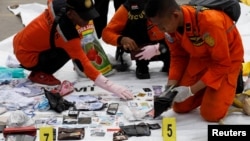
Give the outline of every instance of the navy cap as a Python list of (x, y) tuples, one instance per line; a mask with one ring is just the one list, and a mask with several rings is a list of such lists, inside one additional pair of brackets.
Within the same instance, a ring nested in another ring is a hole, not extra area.
[(99, 15), (99, 14), (95, 8), (92, 0), (67, 0), (67, 7), (71, 8), (71, 9), (75, 10), (80, 17), (85, 20), (91, 20), (98, 17)]

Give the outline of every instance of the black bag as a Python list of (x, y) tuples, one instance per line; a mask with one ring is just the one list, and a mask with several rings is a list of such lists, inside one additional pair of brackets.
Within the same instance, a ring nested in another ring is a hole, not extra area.
[(122, 131), (126, 134), (124, 135), (131, 136), (150, 136), (151, 134), (150, 128), (149, 128), (148, 124), (142, 123), (141, 123), (137, 125), (132, 125), (120, 126), (121, 131)]
[(159, 97), (155, 97), (154, 102), (154, 118), (155, 118), (161, 115), (162, 113), (170, 108), (171, 108), (172, 104), (173, 101), (178, 92), (176, 91), (172, 91), (170, 87), (169, 89), (165, 90)]
[(48, 99), (50, 105), (50, 109), (52, 109), (59, 113), (63, 112), (63, 111), (67, 110), (71, 107), (74, 107), (75, 105), (75, 103), (67, 101), (68, 100), (63, 99), (62, 95), (61, 97), (59, 93), (53, 93), (45, 89), (44, 88), (46, 98)]
[(233, 21), (237, 22), (241, 14), (241, 8), (238, 0), (191, 0), (189, 3), (189, 5), (197, 6), (197, 12), (199, 12), (204, 7), (212, 9), (220, 10), (225, 12)]

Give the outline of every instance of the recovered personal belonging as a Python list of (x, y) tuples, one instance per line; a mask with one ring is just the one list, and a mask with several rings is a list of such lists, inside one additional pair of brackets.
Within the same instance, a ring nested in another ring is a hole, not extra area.
[(98, 111), (102, 110), (107, 107), (107, 103), (105, 103), (100, 100), (99, 101), (100, 97), (89, 95), (79, 95), (78, 101), (75, 102), (75, 109), (79, 111)]
[(135, 124), (133, 125), (120, 126), (121, 131), (125, 133), (125, 135), (130, 136), (150, 136), (151, 134), (150, 128), (149, 128), (148, 124), (144, 123), (140, 123), (136, 125)]
[(83, 128), (72, 128), (68, 127), (70, 128), (59, 127), (58, 130), (58, 138), (56, 139), (61, 140), (82, 140), (84, 138), (85, 134), (85, 129)]
[(61, 97), (62, 96), (65, 96), (73, 92), (74, 91), (74, 87), (73, 83), (69, 82), (71, 81), (65, 80), (60, 84), (62, 85), (58, 85), (55, 89), (52, 90), (54, 94), (55, 93), (59, 93)]
[(35, 141), (36, 137), (37, 130), (36, 129), (34, 126), (29, 126), (25, 127), (18, 127), (4, 128), (3, 133), (4, 137), (6, 140), (7, 141), (11, 140), (20, 141)]
[(154, 118), (155, 118), (161, 115), (162, 113), (170, 108), (171, 108), (172, 104), (172, 103), (174, 99), (177, 94), (177, 91), (173, 91), (172, 88), (175, 86), (171, 86), (163, 92), (159, 97), (155, 97), (154, 100)]
[(51, 109), (59, 113), (63, 112), (63, 111), (67, 110), (71, 107), (74, 107), (75, 105), (75, 103), (74, 102), (70, 102), (66, 100), (58, 93), (52, 93), (52, 92), (45, 89), (44, 88), (45, 95), (48, 100), (50, 105), (50, 109)]

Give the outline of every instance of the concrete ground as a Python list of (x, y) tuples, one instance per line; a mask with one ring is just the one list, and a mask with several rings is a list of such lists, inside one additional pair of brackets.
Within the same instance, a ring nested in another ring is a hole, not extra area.
[(21, 19), (9, 11), (7, 7), (12, 5), (19, 4), (24, 4), (31, 3), (35, 2), (43, 4), (46, 4), (47, 0), (0, 0), (0, 41), (1, 41), (11, 36), (16, 33), (24, 27), (22, 23), (21, 24)]
[[(21, 19), (9, 11), (7, 7), (10, 6), (17, 4), (24, 4), (36, 2), (42, 4), (46, 4), (47, 0), (0, 0), (0, 41), (1, 41), (11, 36), (16, 33), (24, 27), (21, 22)], [(176, 0), (180, 3), (184, 3), (190, 0)]]

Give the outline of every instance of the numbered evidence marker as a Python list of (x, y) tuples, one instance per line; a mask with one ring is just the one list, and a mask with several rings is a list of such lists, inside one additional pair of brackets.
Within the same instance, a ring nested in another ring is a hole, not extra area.
[(40, 132), (39, 135), (40, 140), (38, 141), (53, 141), (53, 127), (51, 126), (43, 126), (45, 127), (40, 127), (39, 132)]
[(163, 140), (166, 141), (176, 141), (176, 119), (174, 118), (165, 117), (164, 119), (163, 117), (162, 124), (162, 132)]

